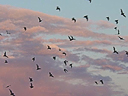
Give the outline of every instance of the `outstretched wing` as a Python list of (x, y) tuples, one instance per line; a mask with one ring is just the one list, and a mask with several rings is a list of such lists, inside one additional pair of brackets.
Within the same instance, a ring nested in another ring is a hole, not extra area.
[(39, 21), (41, 20), (40, 17), (38, 17)]
[(120, 11), (121, 9), (121, 14), (123, 14), (123, 10), (121, 8)]
[(69, 40), (71, 40), (71, 38), (72, 37), (68, 36)]
[(39, 66), (40, 65), (36, 64), (37, 68), (39, 68)]
[(115, 51), (115, 47), (113, 47), (114, 52)]

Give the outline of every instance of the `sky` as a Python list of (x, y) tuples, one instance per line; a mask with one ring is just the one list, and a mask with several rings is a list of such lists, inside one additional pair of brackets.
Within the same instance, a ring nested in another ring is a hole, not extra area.
[[(34, 0), (24, 0), (20, 1), (16, 0), (0, 0), (0, 54), (1, 52), (0, 61), (0, 96), (9, 96), (10, 94), (9, 88), (16, 96), (55, 96), (128, 96), (128, 89), (127, 85), (128, 73), (128, 58), (125, 51), (128, 51), (128, 32), (128, 15), (127, 11), (128, 7), (128, 0), (92, 0), (91, 4), (88, 0)], [(72, 41), (69, 40), (68, 36), (72, 36), (76, 39)], [(113, 46), (117, 50), (119, 54), (113, 53)], [(120, 9), (122, 9), (126, 17), (126, 18), (121, 15)], [(36, 64), (38, 64), (41, 69), (36, 71)], [(87, 14), (89, 19), (88, 21), (84, 18), (82, 18)], [(57, 5), (60, 7), (61, 11), (56, 10)], [(119, 20), (119, 24), (114, 23), (117, 18)], [(49, 73), (50, 72), (55, 76), (50, 78)], [(121, 33), (117, 35), (118, 31), (114, 29), (116, 27)], [(39, 16), (41, 18), (42, 22), (37, 21)], [(33, 80), (33, 82), (28, 81), (30, 76)], [(76, 20), (75, 24), (72, 20), (73, 16)], [(30, 89), (30, 83), (32, 83), (34, 87)], [(8, 58), (3, 56), (6, 51)], [(118, 36), (119, 36), (125, 39), (121, 41)], [(68, 61), (66, 66), (64, 63), (66, 59)], [(63, 69), (67, 69), (68, 71), (66, 74)], [(103, 79), (104, 85), (99, 81)], [(110, 20), (109, 21), (105, 18), (109, 16)], [(47, 49), (48, 44), (52, 49)], [(35, 61), (31, 61), (33, 57), (35, 57)], [(9, 63), (4, 63), (6, 59)], [(28, 28), (25, 32), (24, 27)], [(55, 55), (56, 60), (52, 59)], [(11, 85), (10, 87), (6, 88), (7, 85)], [(66, 56), (61, 53), (65, 52)], [(8, 30), (10, 34), (6, 34)], [(68, 65), (72, 64), (72, 68)], [(95, 81), (98, 83), (96, 85)]]

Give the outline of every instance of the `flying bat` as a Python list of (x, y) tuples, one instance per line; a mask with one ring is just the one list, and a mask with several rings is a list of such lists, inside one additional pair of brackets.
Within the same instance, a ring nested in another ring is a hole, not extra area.
[(87, 22), (88, 20), (88, 15), (85, 15), (84, 18), (86, 18)]
[(124, 10), (120, 9), (121, 11), (121, 15), (125, 17), (126, 19), (126, 16), (123, 11)]
[(75, 24), (76, 20), (73, 16), (72, 21), (74, 21)]
[(61, 10), (59, 6), (58, 7), (57, 5), (56, 10), (60, 10), (59, 11)]

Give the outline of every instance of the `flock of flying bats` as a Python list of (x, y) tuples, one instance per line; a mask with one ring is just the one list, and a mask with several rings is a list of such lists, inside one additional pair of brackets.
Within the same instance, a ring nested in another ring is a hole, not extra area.
[[(30, 87), (30, 88), (34, 88), (33, 84), (32, 81), (33, 83), (33, 78), (29, 77)], [(9, 88), (10, 94), (10, 95), (15, 96), (15, 95), (9, 87), (12, 85), (8, 85), (8, 86), (5, 87), (8, 88)], [(71, 41), (76, 40), (73, 36), (68, 36), (69, 40)], [(122, 16), (126, 18), (126, 16), (123, 11), (124, 10), (120, 9), (121, 13)], [(36, 66), (36, 70), (41, 70), (41, 68), (37, 63)], [(113, 47), (113, 51), (114, 49), (113, 53), (119, 54), (117, 50), (116, 51), (115, 47)], [(87, 22), (89, 20), (88, 15), (86, 15), (82, 18), (86, 18)], [(116, 27), (113, 28), (118, 31), (118, 34), (117, 35), (121, 34), (120, 33), (119, 29)], [(3, 57), (10, 58), (8, 57), (6, 52), (4, 52)], [(72, 20), (75, 24), (77, 21), (73, 16)], [(56, 10), (61, 11), (61, 9), (58, 5), (56, 8)], [(50, 72), (49, 71), (49, 76), (52, 77), (54, 77), (54, 75)], [(48, 45), (47, 44), (47, 49), (49, 50), (53, 49)], [(67, 65), (68, 61), (66, 60), (64, 60), (65, 67)], [(38, 22), (42, 22), (42, 20), (39, 16), (38, 18)], [(110, 19), (111, 18), (107, 16), (106, 18), (109, 22)], [(124, 40), (124, 38), (123, 38), (119, 36), (118, 36), (120, 40)], [(33, 63), (36, 59), (34, 56), (32, 59)], [(99, 80), (100, 83), (101, 81), (101, 84), (104, 84), (103, 80)], [(115, 23), (117, 24), (120, 22), (117, 20), (115, 20)], [(64, 69), (64, 72), (66, 73), (69, 71), (66, 69)], [(23, 28), (26, 32), (27, 28), (27, 27), (23, 27)], [(62, 52), (62, 55), (63, 53), (66, 57), (66, 52)], [(6, 33), (8, 34), (12, 34), (10, 33), (9, 33), (6, 29)], [(128, 56), (128, 51), (125, 51), (127, 56)], [(55, 57), (54, 55), (53, 60), (56, 60), (56, 56)], [(72, 64), (70, 64), (69, 65), (72, 69)], [(5, 59), (5, 63), (8, 63), (7, 59), (6, 61)], [(97, 80), (96, 82), (95, 80), (95, 84), (98, 84)], [(93, 1), (89, 0), (90, 3)], [(59, 50), (60, 51), (61, 51), (60, 47)], [(0, 34), (1, 36), (3, 35), (1, 34)]]

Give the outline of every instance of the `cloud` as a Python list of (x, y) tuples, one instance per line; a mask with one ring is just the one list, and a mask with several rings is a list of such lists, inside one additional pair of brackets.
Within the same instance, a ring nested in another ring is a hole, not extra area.
[(124, 68), (122, 68), (118, 66), (106, 65), (104, 65), (102, 66), (104, 70), (106, 68), (118, 71), (122, 70)]
[(41, 32), (41, 31), (45, 32), (49, 31), (47, 30), (43, 27), (39, 26), (37, 26), (35, 27), (30, 28), (27, 32), (32, 33)]
[(107, 21), (101, 20), (97, 22), (96, 21), (97, 29), (110, 29), (115, 27), (115, 24), (110, 23)]
[(106, 57), (110, 58), (115, 61), (119, 61), (123, 63), (127, 63), (128, 61), (128, 59), (125, 53), (126, 53), (124, 50), (122, 51), (120, 51), (118, 55), (114, 54), (108, 54)]
[(126, 68), (124, 67), (126, 66), (121, 65), (117, 62), (114, 62), (109, 59), (104, 58), (100, 59), (95, 59), (91, 58), (88, 56), (84, 56), (86, 55), (82, 56), (82, 60), (86, 61), (88, 64), (91, 64), (96, 66), (100, 66), (100, 70), (101, 69), (105, 70), (103, 69), (114, 71), (121, 71)]
[(111, 53), (111, 51), (104, 49), (99, 49), (95, 47), (96, 48), (85, 48), (86, 51), (89, 51), (99, 53)]
[[(1, 88), (0, 86), (1, 91), (0, 95), (7, 96), (9, 92), (2, 87), (8, 84), (13, 85), (10, 87), (14, 92), (15, 94), (20, 96), (24, 94), (26, 96), (32, 96), (45, 94), (45, 96), (53, 96), (51, 95), (60, 96), (85, 96), (83, 95), (94, 96), (92, 95), (98, 96), (105, 95), (103, 96), (114, 95), (118, 93), (123, 94), (123, 91), (114, 91), (113, 84), (110, 86), (112, 78), (106, 75), (105, 76), (94, 74), (87, 69), (90, 69), (94, 66), (98, 66), (101, 70), (105, 70), (105, 71), (109, 70), (113, 72), (121, 72), (126, 70), (124, 66), (120, 65), (117, 59), (111, 53), (107, 48), (102, 49), (103, 46), (107, 47), (113, 45), (127, 45), (124, 43), (118, 42), (117, 37), (112, 35), (110, 35), (103, 33), (97, 33), (92, 31), (91, 26), (93, 25), (100, 29), (101, 28), (107, 29), (111, 28), (115, 25), (105, 21), (99, 21), (94, 23), (93, 21), (88, 23), (83, 21), (84, 20), (79, 19), (77, 23), (74, 23), (69, 19), (56, 16), (53, 16), (39, 12), (36, 12), (31, 10), (11, 7), (12, 6), (6, 6), (0, 5), (0, 17), (1, 15), (0, 24), (0, 29), (3, 35), (4, 36), (0, 36), (1, 43), (0, 49), (0, 53), (3, 54), (6, 50), (9, 58), (4, 58), (2, 55), (0, 59), (1, 64), (0, 71), (1, 69), (0, 75), (1, 81), (0, 79)], [(88, 51), (101, 54), (106, 53), (104, 58), (94, 59)], [(105, 84), (96, 86), (94, 83), (95, 80), (99, 80), (102, 79), (105, 81)], [(33, 77), (34, 81), (34, 88), (30, 89), (29, 77)], [(67, 37), (69, 35), (73, 35), (77, 40), (70, 42)], [(36, 70), (36, 65), (37, 63), (41, 68), (40, 72)], [(48, 72), (52, 72), (55, 78), (50, 78)], [(66, 67), (62, 61), (67, 60), (69, 61)], [(40, 24), (37, 17), (39, 17), (43, 20)], [(68, 71), (68, 73), (64, 73), (63, 68), (66, 68)], [(52, 49), (50, 50), (47, 49), (47, 45), (50, 45)], [(53, 60), (52, 56), (57, 56), (57, 60)], [(36, 61), (32, 62), (32, 57), (36, 57)], [(7, 64), (5, 64), (4, 61), (6, 59), (10, 62)], [(73, 69), (68, 65), (73, 62)], [(65, 57), (62, 53), (64, 50), (67, 54)], [(22, 28), (25, 26), (28, 27), (26, 31)], [(85, 48), (88, 53), (86, 56), (84, 52)], [(11, 34), (5, 34), (7, 29)], [(100, 50), (97, 46), (101, 46)], [(61, 47), (62, 51), (58, 51)], [(98, 70), (98, 68), (95, 69)]]
[[(16, 8), (10, 7), (8, 9), (8, 6), (1, 6), (1, 7), (5, 13), (9, 13), (7, 14), (9, 15), (5, 16), (1, 13), (1, 16), (5, 18), (3, 18), (4, 21), (8, 21), (10, 22), (6, 25), (10, 24), (8, 25), (14, 25), (14, 27), (11, 26), (8, 28), (13, 27), (11, 28), (15, 29), (19, 28), (20, 31), (23, 31), (23, 27), (25, 26), (29, 29), (31, 29), (30, 32), (33, 29), (33, 32), (36, 27), (41, 26), (35, 31), (46, 31), (46, 33), (53, 34), (72, 35), (71, 34), (75, 36), (88, 37), (98, 38), (99, 37), (103, 39), (102, 37), (107, 38), (105, 39), (109, 38), (113, 39), (116, 37), (109, 35), (108, 35), (101, 33), (97, 33), (93, 32), (89, 29), (87, 27), (92, 25), (93, 24), (95, 23), (89, 23), (89, 25), (86, 23), (88, 22), (84, 22), (81, 20), (77, 23), (76, 23), (74, 28), (74, 23), (70, 22), (72, 21), (68, 19), (55, 16), (51, 16), (40, 12), (35, 12), (31, 10), (25, 9)], [(105, 26), (106, 25), (112, 25), (111, 23), (109, 24), (107, 21), (107, 24), (106, 23), (106, 21), (98, 21), (98, 22), (102, 22), (103, 23), (101, 25), (98, 23), (96, 23), (96, 25), (101, 26), (104, 22), (105, 22)], [(36, 17), (38, 17), (42, 18), (43, 22), (41, 23), (38, 22), (38, 18)], [(0, 29), (6, 29), (6, 27), (4, 24), (2, 28), (1, 26)], [(31, 27), (34, 27), (34, 29), (33, 28)], [(44, 29), (39, 29), (42, 28)], [(85, 26), (86, 24), (87, 26)]]

